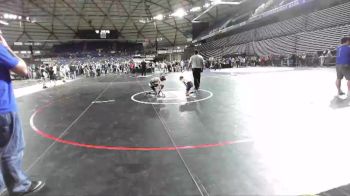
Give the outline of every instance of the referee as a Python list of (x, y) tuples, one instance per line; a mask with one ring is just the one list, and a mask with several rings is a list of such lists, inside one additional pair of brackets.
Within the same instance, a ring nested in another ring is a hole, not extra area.
[(197, 50), (195, 50), (195, 54), (192, 56), (191, 57), (189, 63), (192, 68), (193, 75), (194, 79), (194, 83), (195, 89), (197, 92), (200, 86), (201, 74), (202, 70), (203, 72), (204, 66), (204, 58), (200, 55), (199, 54)]
[(23, 152), (25, 144), (24, 143), (23, 132), (17, 110), (16, 102), (13, 90), (10, 74), (11, 71), (19, 75), (26, 77), (28, 74), (27, 65), (22, 59), (16, 56), (2, 36), (0, 30), (0, 154), (1, 158), (0, 181), (0, 192), (4, 191), (6, 187), (10, 195), (16, 196), (23, 195), (37, 191), (44, 187), (44, 183), (41, 181), (32, 181), (27, 177), (22, 168)]

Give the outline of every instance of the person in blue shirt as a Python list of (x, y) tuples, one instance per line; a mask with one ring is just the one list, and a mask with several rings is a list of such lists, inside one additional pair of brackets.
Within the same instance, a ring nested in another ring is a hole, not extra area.
[(27, 177), (22, 168), (23, 151), (25, 146), (21, 124), (17, 111), (17, 107), (10, 75), (10, 71), (22, 76), (28, 76), (27, 64), (11, 50), (6, 41), (2, 36), (1, 31), (0, 32), (0, 154), (1, 158), (0, 181), (0, 191), (4, 191), (6, 186), (11, 196), (14, 195), (23, 195), (37, 191), (44, 187), (44, 182), (40, 181), (32, 181)]
[(342, 95), (346, 94), (341, 90), (341, 80), (345, 77), (348, 82), (347, 81), (348, 91), (348, 98), (350, 98), (350, 37), (345, 37), (341, 39), (341, 43), (342, 45), (337, 48), (336, 67), (337, 76), (336, 85), (338, 91), (338, 95)]

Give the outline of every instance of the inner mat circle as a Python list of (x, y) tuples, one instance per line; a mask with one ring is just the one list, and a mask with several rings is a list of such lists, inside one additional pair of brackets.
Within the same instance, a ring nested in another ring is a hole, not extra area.
[(131, 98), (134, 102), (145, 104), (162, 105), (162, 104), (166, 105), (173, 104), (182, 104), (193, 103), (207, 100), (213, 97), (213, 93), (207, 90), (200, 89), (197, 93), (193, 93), (189, 96), (186, 96), (185, 91), (183, 90), (163, 90), (162, 92), (164, 96), (157, 97), (154, 95), (149, 95), (150, 91), (145, 91), (134, 94)]

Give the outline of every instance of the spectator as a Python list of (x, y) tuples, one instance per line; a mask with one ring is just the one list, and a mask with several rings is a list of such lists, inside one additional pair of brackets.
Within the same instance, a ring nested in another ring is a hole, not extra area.
[(240, 61), (241, 63), (240, 58), (242, 57), (238, 56), (236, 59), (236, 67), (239, 68), (241, 64)]
[(17, 110), (16, 101), (14, 95), (12, 84), (10, 76), (10, 71), (22, 76), (28, 76), (28, 73), (26, 63), (16, 55), (10, 48), (0, 33), (0, 91), (2, 92), (0, 95), (0, 135), (1, 133), (0, 142), (1, 166), (0, 174), (2, 175), (0, 178), (0, 191), (4, 189), (6, 185), (10, 195), (23, 195), (37, 191), (44, 187), (44, 182), (40, 181), (32, 181), (27, 177), (22, 168), (22, 164), (24, 144), (23, 132)]
[(320, 66), (323, 67), (325, 63), (325, 57), (323, 53), (322, 53), (320, 57), (319, 56), (320, 60)]
[(185, 67), (185, 63), (182, 59), (180, 63), (181, 68), (181, 72), (184, 72)]
[(341, 47), (340, 45), (337, 49), (336, 68), (337, 75), (336, 86), (338, 91), (338, 95), (342, 95), (346, 94), (341, 90), (341, 80), (345, 77), (348, 82), (347, 81), (348, 91), (348, 98), (350, 98), (350, 37), (345, 37), (341, 39)]
[(167, 65), (168, 72), (172, 72), (172, 67), (170, 62), (168, 62)]
[[(129, 68), (130, 68), (131, 73), (135, 73), (135, 69), (136, 69), (134, 62), (131, 61), (130, 64)], [(127, 73), (127, 70), (125, 69), (122, 71)]]
[(142, 76), (146, 76), (147, 68), (147, 64), (144, 59), (141, 63), (141, 74)]
[(46, 69), (45, 65), (42, 65), (40, 69), (41, 77), (42, 82), (44, 90), (46, 88), (47, 88), (46, 84), (46, 80), (48, 76), (48, 73)]
[(54, 82), (54, 86), (56, 86), (56, 76), (55, 71), (56, 67), (52, 66), (51, 65), (48, 69), (49, 76), (50, 82), (50, 83)]
[(96, 69), (97, 77), (100, 77), (101, 75), (101, 65), (98, 63), (97, 62)]

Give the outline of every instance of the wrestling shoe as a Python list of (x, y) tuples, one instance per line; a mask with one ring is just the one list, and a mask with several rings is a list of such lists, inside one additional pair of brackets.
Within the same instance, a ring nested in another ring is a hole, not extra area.
[(342, 91), (337, 94), (340, 96), (344, 95), (346, 94)]

